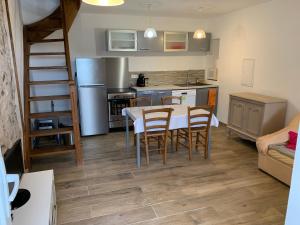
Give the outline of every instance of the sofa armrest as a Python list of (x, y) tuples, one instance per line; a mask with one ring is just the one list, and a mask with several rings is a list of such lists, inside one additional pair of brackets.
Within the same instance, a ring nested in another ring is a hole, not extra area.
[(289, 133), (290, 129), (291, 128), (287, 127), (274, 133), (263, 136), (258, 138), (256, 142), (256, 145), (259, 152), (263, 154), (266, 154), (268, 150), (269, 145), (274, 144), (278, 144), (286, 142), (289, 140), (288, 131)]

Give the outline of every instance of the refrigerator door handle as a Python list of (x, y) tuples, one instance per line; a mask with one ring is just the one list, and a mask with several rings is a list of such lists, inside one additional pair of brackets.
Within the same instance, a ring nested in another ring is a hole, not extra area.
[(103, 87), (106, 85), (102, 84), (89, 84), (85, 85), (79, 85), (80, 88), (86, 88), (99, 87)]

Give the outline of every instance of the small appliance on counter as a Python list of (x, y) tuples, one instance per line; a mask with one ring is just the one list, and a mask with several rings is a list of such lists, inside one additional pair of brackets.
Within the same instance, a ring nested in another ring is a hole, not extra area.
[(142, 74), (139, 74), (139, 76), (137, 80), (136, 86), (141, 87), (145, 87), (145, 79), (146, 79), (144, 75), (145, 74), (140, 73)]
[[(0, 224), (3, 225), (11, 225), (12, 223), (11, 210), (11, 203), (14, 199), (15, 198), (18, 191), (19, 185), (19, 176), (16, 174), (6, 174), (6, 169), (3, 157), (1, 151), (1, 146), (0, 148)], [(9, 191), (9, 188), (8, 183), (14, 183), (13, 189), (12, 190), (10, 195)]]

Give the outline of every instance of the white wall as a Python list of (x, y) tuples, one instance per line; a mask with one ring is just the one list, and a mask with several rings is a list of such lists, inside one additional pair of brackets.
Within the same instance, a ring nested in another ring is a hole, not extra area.
[[(88, 57), (103, 56), (104, 52), (99, 52), (99, 46), (100, 42), (104, 43), (106, 41), (99, 38), (97, 33), (101, 29), (128, 29), (145, 30), (148, 24), (146, 16), (113, 15), (107, 14), (87, 14), (79, 12), (73, 24), (69, 34), (69, 38), (72, 60), (74, 63), (74, 58), (79, 57)], [(200, 55), (184, 56), (180, 53), (179, 56), (162, 56), (156, 57), (152, 56), (134, 57), (129, 57), (129, 67), (130, 71), (143, 71), (147, 70), (154, 71), (175, 70), (196, 69), (204, 69), (203, 67), (205, 63), (205, 57)], [(207, 23), (205, 20), (193, 19), (171, 18), (165, 17), (154, 17), (152, 20), (152, 24), (157, 30), (178, 31), (193, 31), (200, 27), (207, 29)]]
[[(219, 99), (219, 109), (218, 116), (222, 122), (227, 122), (229, 93), (243, 91), (248, 91), (285, 98), (289, 101), (288, 108), (287, 121), (291, 119), (295, 113), (300, 111), (300, 96), (299, 92), (300, 76), (300, 65), (299, 61), (300, 57), (300, 47), (299, 43), (300, 37), (300, 13), (299, 15), (300, 4), (299, 0), (275, 0), (262, 4), (216, 18), (211, 21), (213, 25), (209, 28), (215, 37), (221, 39), (220, 56), (218, 61), (219, 73), (220, 94)], [(242, 62), (243, 58), (256, 58), (254, 84), (253, 88), (241, 87), (241, 80)]]

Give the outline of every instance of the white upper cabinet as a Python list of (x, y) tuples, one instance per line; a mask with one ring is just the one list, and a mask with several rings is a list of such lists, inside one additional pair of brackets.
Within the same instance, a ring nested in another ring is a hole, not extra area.
[(133, 30), (108, 30), (108, 50), (111, 51), (137, 51), (137, 31)]
[(164, 32), (164, 51), (167, 52), (186, 51), (188, 50), (188, 33), (186, 32)]

